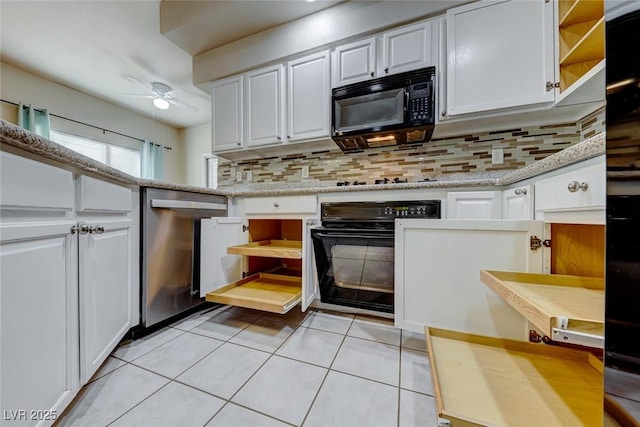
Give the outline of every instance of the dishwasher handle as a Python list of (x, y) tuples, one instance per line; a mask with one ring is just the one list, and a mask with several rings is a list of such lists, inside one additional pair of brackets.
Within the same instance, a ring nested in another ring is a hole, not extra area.
[(155, 208), (196, 210), (200, 210), (227, 211), (227, 205), (222, 203), (217, 203), (194, 201), (175, 200), (163, 199), (151, 199), (151, 207)]

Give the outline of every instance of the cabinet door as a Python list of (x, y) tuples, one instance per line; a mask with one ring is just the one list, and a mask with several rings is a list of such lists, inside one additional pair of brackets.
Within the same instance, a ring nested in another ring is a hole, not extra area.
[[(78, 381), (78, 303), (77, 276), (77, 239), (69, 233), (74, 223), (69, 221), (1, 227), (0, 262), (0, 407), (4, 415), (2, 425), (36, 426), (37, 420), (30, 421), (30, 410), (54, 411), (59, 416), (76, 394), (80, 387)], [(12, 416), (10, 411), (26, 410), (26, 418), (19, 419), (19, 414)], [(39, 425), (52, 425), (52, 419)]]
[(245, 77), (245, 138), (247, 147), (254, 147), (282, 143), (284, 124), (284, 85), (283, 81), (284, 75), (284, 66), (280, 64), (275, 66), (265, 68), (247, 73)]
[(114, 220), (101, 220), (83, 221), (92, 231), (79, 235), (79, 275), (80, 319), (80, 377), (82, 385), (88, 381), (131, 327), (131, 306), (132, 280), (130, 272), (132, 268), (132, 237), (131, 233), (132, 219)]
[(454, 115), (554, 101), (554, 90), (546, 90), (546, 83), (555, 81), (553, 10), (555, 2), (502, 0), (504, 1), (482, 1), (447, 10), (447, 49), (448, 55), (447, 78), (447, 115)]
[(310, 230), (318, 226), (318, 219), (307, 219), (303, 221), (303, 238), (302, 242), (303, 258), (302, 292), (302, 300), (301, 305), (302, 311), (305, 311), (317, 297), (319, 294), (317, 275), (315, 267), (315, 261), (313, 249), (313, 244)]
[(365, 80), (376, 77), (376, 42), (375, 38), (369, 38), (346, 45), (337, 47), (334, 52), (333, 64), (332, 83), (333, 87), (337, 87)]
[(212, 94), (212, 152), (234, 150), (242, 148), (243, 134), (243, 76), (237, 76), (222, 80), (213, 83)]
[(502, 196), (502, 219), (525, 220), (533, 220), (533, 193), (532, 195), (533, 187), (534, 186), (528, 185), (512, 189), (504, 190)]
[(387, 32), (383, 34), (383, 71), (385, 75), (390, 74), (423, 68), (429, 66), (436, 65), (437, 57), (435, 53), (437, 50), (439, 21), (431, 21), (405, 27), (395, 30)]
[(288, 126), (287, 133), (287, 142), (294, 142), (309, 139), (329, 137), (330, 127), (330, 69), (329, 52), (325, 51), (293, 61), (287, 64), (287, 78), (288, 82), (287, 101)]
[(396, 289), (395, 298), (395, 324), (399, 327), (423, 333), (425, 325), (438, 328), (488, 336), (525, 340), (527, 336), (527, 321), (495, 293), (480, 281), (480, 269), (542, 273), (545, 251), (529, 249), (529, 235), (543, 236), (543, 226), (542, 222), (526, 221), (506, 221), (428, 220), (397, 220), (395, 252), (396, 263), (395, 276)]
[(447, 195), (447, 219), (501, 219), (501, 201), (500, 192), (496, 191), (474, 191), (472, 192), (449, 192)]
[(230, 283), (236, 282), (242, 278), (243, 267), (242, 262), (242, 255), (227, 254), (227, 247), (248, 243), (248, 235), (246, 228), (248, 224), (245, 218), (226, 217), (228, 218), (206, 218), (201, 220), (200, 283), (200, 296), (205, 297), (208, 292), (218, 289)]

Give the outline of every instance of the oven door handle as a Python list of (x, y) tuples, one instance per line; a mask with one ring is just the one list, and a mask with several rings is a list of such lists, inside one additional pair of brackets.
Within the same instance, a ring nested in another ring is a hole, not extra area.
[(334, 233), (318, 232), (313, 234), (316, 236), (326, 238), (358, 238), (381, 239), (392, 239), (395, 237), (391, 234), (384, 235), (376, 234), (370, 234), (364, 233), (360, 234), (342, 233)]

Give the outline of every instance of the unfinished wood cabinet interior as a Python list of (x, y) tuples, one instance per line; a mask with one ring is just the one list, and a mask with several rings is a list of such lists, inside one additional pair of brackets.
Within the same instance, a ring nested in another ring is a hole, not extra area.
[(303, 221), (296, 219), (251, 219), (248, 227), (249, 243), (227, 247), (227, 253), (243, 255), (245, 259), (242, 279), (206, 294), (207, 301), (284, 314), (299, 303), (302, 299), (303, 253), (302, 249)]
[(438, 413), (444, 426), (556, 426), (595, 426), (606, 425), (624, 425), (625, 411), (616, 411), (615, 416), (604, 412), (602, 363), (599, 359), (604, 340), (604, 226), (588, 224), (547, 224), (551, 231), (550, 248), (542, 246), (535, 250), (549, 250), (550, 274), (492, 271), (481, 271), (481, 280), (546, 336), (550, 345), (487, 337), (426, 327), (427, 342)]
[(560, 0), (558, 4), (559, 26), (559, 57), (560, 79), (560, 91), (561, 93), (605, 59), (605, 44), (604, 37), (605, 31), (604, 0)]

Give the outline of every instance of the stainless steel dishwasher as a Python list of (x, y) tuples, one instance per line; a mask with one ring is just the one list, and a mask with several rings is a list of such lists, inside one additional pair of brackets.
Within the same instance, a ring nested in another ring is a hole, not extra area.
[(153, 188), (142, 188), (142, 208), (141, 264), (141, 327), (147, 328), (179, 314), (204, 302), (200, 295), (200, 227), (202, 218), (227, 216), (227, 198), (223, 196)]

